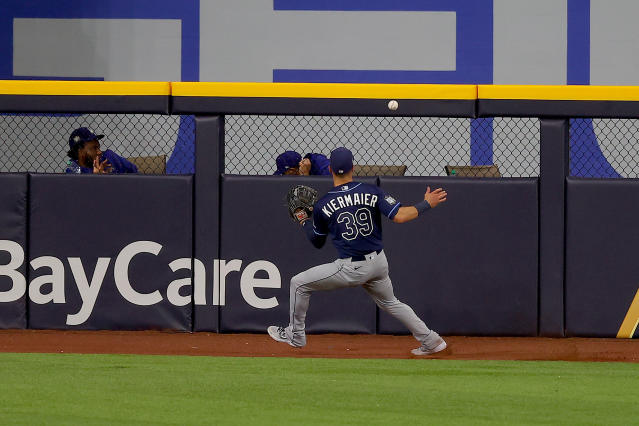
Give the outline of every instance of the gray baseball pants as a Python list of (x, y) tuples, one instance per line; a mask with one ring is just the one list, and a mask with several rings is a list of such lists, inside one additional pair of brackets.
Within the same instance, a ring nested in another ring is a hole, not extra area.
[(382, 250), (379, 254), (373, 252), (365, 256), (367, 260), (354, 262), (349, 259), (338, 259), (331, 263), (320, 265), (309, 269), (293, 277), (290, 284), (290, 322), (286, 330), (287, 335), (295, 346), (302, 346), (306, 345), (305, 326), (305, 320), (312, 292), (359, 286), (364, 288), (379, 307), (403, 323), (420, 343), (427, 344), (438, 337), (437, 333), (432, 332), (416, 314), (411, 307), (401, 302), (395, 297), (389, 275), (388, 264), (385, 254)]

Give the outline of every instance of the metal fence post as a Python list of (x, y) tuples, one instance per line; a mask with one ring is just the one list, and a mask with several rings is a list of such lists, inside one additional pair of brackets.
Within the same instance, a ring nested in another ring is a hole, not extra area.
[(564, 336), (564, 313), (565, 309), (564, 298), (565, 256), (565, 182), (569, 172), (569, 119), (540, 119), (540, 166), (539, 189), (539, 325), (539, 336), (559, 337)]

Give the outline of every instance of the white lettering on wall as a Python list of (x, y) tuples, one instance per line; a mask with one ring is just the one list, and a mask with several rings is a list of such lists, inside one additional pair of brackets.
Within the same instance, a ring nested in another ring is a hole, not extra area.
[[(259, 260), (251, 263), (245, 268), (241, 276), (240, 283), (241, 293), (248, 304), (259, 309), (269, 309), (278, 306), (277, 298), (273, 297), (262, 299), (255, 294), (255, 288), (281, 288), (281, 281), (280, 272), (274, 264), (268, 261), (263, 260)], [(256, 278), (255, 275), (257, 271), (266, 271), (268, 278)]]
[(10, 257), (9, 263), (5, 265), (0, 265), (0, 275), (9, 277), (12, 282), (12, 286), (9, 290), (0, 292), (0, 302), (12, 302), (20, 299), (26, 293), (26, 280), (23, 274), (22, 274), (16, 270), (24, 263), (24, 249), (17, 243), (10, 240), (0, 240), (0, 249), (9, 253)]
[[(65, 273), (62, 261), (55, 257), (51, 256), (43, 256), (33, 259), (30, 263), (31, 267), (35, 270), (45, 267), (51, 269), (51, 274), (42, 275), (35, 278), (29, 283), (29, 297), (35, 304), (58, 303), (65, 303), (64, 277)], [(42, 287), (46, 284), (51, 284), (51, 291), (47, 293), (42, 293)]]
[[(244, 299), (250, 306), (260, 309), (270, 309), (279, 305), (276, 296), (264, 298), (256, 295), (256, 289), (281, 289), (281, 274), (276, 265), (267, 260), (257, 260), (249, 263), (242, 272), (242, 259), (213, 259), (213, 284), (212, 305), (224, 306), (226, 302), (226, 277), (233, 272), (241, 272), (239, 280), (240, 290)], [(94, 309), (112, 258), (108, 257), (98, 257), (94, 271), (88, 275), (80, 257), (68, 257), (67, 261), (82, 304), (78, 312), (67, 314), (66, 325), (81, 325), (89, 319)], [(164, 246), (152, 241), (136, 241), (124, 247), (115, 259), (113, 273), (116, 287), (123, 298), (134, 305), (147, 306), (159, 303), (164, 300), (159, 288), (147, 294), (134, 290), (134, 283), (130, 282), (129, 272), (133, 258), (141, 254), (158, 255)], [(206, 266), (200, 259), (178, 258), (169, 263), (169, 267), (173, 273), (183, 269), (191, 272), (188, 276), (170, 281), (166, 288), (166, 298), (173, 306), (185, 306), (192, 302), (197, 305), (207, 305)], [(65, 285), (65, 266), (62, 260), (53, 256), (42, 256), (29, 261), (31, 267), (35, 272), (46, 267), (45, 273), (30, 280), (28, 291), (29, 299), (39, 305), (50, 303), (59, 304), (66, 304)], [(8, 240), (0, 240), (0, 251), (8, 252), (10, 259), (6, 265), (0, 265), (0, 276), (10, 277), (13, 286), (8, 290), (0, 292), (0, 303), (15, 302), (25, 295), (27, 288), (26, 278), (18, 270), (23, 264), (25, 255), (23, 249), (18, 243)], [(265, 272), (266, 278), (255, 277), (260, 271)], [(193, 285), (192, 297), (185, 288)]]
[(149, 253), (157, 256), (162, 248), (161, 244), (151, 241), (137, 241), (126, 246), (118, 255), (115, 262), (114, 275), (116, 286), (123, 297), (128, 301), (136, 305), (147, 306), (159, 303), (163, 298), (158, 290), (148, 293), (139, 293), (133, 288), (129, 280), (129, 265), (132, 259), (137, 255), (143, 253)]
[(224, 307), (226, 300), (225, 301), (226, 280), (226, 276), (231, 272), (235, 271), (239, 272), (241, 268), (242, 261), (238, 259), (233, 259), (227, 263), (225, 260), (219, 260), (219, 287), (216, 292), (215, 285), (214, 288), (214, 294), (217, 293), (219, 294), (219, 305)]
[(98, 258), (95, 269), (92, 275), (91, 283), (89, 283), (83, 266), (80, 258), (68, 258), (70, 267), (82, 300), (82, 305), (79, 313), (67, 315), (66, 323), (69, 325), (78, 325), (83, 323), (88, 319), (92, 312), (99, 292), (105, 277), (111, 258)]

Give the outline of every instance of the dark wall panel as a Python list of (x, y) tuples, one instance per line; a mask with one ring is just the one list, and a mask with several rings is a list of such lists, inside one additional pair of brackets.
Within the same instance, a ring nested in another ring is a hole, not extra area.
[(557, 337), (562, 337), (564, 333), (564, 322), (565, 232), (565, 180), (569, 172), (569, 125), (568, 120), (555, 119), (540, 119), (540, 166), (539, 189), (539, 310), (539, 332), (540, 336)]
[[(268, 325), (287, 325), (289, 317), (289, 280), (296, 274), (316, 265), (331, 262), (338, 256), (330, 241), (320, 250), (315, 249), (308, 241), (302, 229), (290, 220), (285, 202), (285, 196), (289, 188), (297, 184), (304, 184), (314, 187), (322, 194), (334, 187), (329, 177), (259, 177), (226, 175), (222, 179), (222, 203), (221, 258), (227, 262), (237, 259), (242, 261), (241, 266), (242, 273), (247, 265), (256, 260), (265, 260), (275, 264), (281, 276), (281, 288), (265, 288), (256, 290), (257, 297), (264, 298), (276, 297), (278, 306), (266, 309), (255, 308), (246, 302), (240, 290), (240, 272), (230, 272), (225, 280), (225, 305), (220, 307), (220, 332), (250, 331), (265, 332)], [(307, 332), (330, 332), (375, 333), (376, 305), (360, 287), (313, 293), (307, 318)], [(375, 184), (377, 178), (363, 178), (362, 181)]]
[(639, 179), (608, 180), (568, 178), (567, 185), (566, 241), (566, 336), (615, 337), (621, 325), (639, 286), (639, 262), (636, 257), (639, 244), (639, 228), (636, 221), (639, 216)]
[(219, 328), (218, 319), (219, 315), (218, 306), (213, 304), (214, 280), (214, 259), (219, 259), (219, 247), (220, 177), (224, 170), (224, 117), (216, 116), (196, 116), (196, 165), (194, 181), (194, 247), (195, 257), (207, 265), (206, 272), (205, 303), (194, 303), (193, 331), (210, 331), (217, 332)]
[(136, 113), (169, 114), (169, 95), (81, 95), (77, 96), (71, 95), (0, 95), (0, 112), (42, 112), (65, 113)]
[[(42, 276), (52, 274), (52, 268), (44, 266), (31, 270), (31, 279), (41, 279), (41, 285), (30, 284), (29, 318), (31, 328), (78, 329), (158, 329), (191, 330), (192, 307), (191, 302), (190, 271), (184, 268), (172, 271), (168, 264), (179, 258), (186, 258), (189, 266), (192, 255), (192, 176), (154, 176), (30, 175), (29, 245), (31, 261), (41, 265), (56, 263), (55, 258), (63, 265), (64, 287), (53, 286)], [(138, 293), (157, 294), (158, 300), (138, 299), (137, 303), (126, 299), (122, 289), (124, 280), (119, 280), (120, 288), (115, 285), (116, 258), (132, 243), (149, 247), (155, 243), (162, 246), (158, 254), (142, 253), (133, 257), (128, 266), (128, 277), (131, 287)], [(92, 310), (81, 311), (83, 303), (79, 288), (85, 289), (86, 300), (90, 300), (83, 279), (91, 283), (97, 270), (107, 262), (105, 258), (110, 259), (104, 273), (104, 280), (98, 293)], [(167, 296), (169, 284), (174, 280), (186, 278), (188, 282), (175, 293), (178, 304), (171, 303)], [(186, 303), (182, 305), (176, 296), (186, 296)], [(81, 261), (84, 272), (77, 265)], [(71, 265), (76, 265), (74, 276)]]
[[(27, 217), (26, 211), (27, 201), (27, 174), (0, 174), (0, 241), (0, 247), (0, 265), (6, 266), (4, 272), (0, 276), (0, 292), (2, 299), (0, 303), (0, 328), (25, 328), (27, 324), (26, 310), (27, 306), (26, 297), (26, 235), (27, 227), (26, 223)], [(24, 260), (19, 263), (21, 254)]]
[(605, 118), (636, 118), (639, 113), (639, 101), (604, 101), (582, 100), (538, 100), (516, 99), (478, 99), (477, 103), (478, 117), (501, 117), (506, 116), (523, 117), (527, 116), (556, 118), (561, 117), (567, 118), (580, 117)]
[(475, 117), (476, 100), (472, 99), (467, 100), (425, 99), (397, 99), (400, 106), (395, 112), (388, 109), (388, 99), (323, 98), (236, 97), (174, 96), (172, 100), (172, 113), (177, 114), (262, 114), (295, 115), (342, 115), (351, 116), (355, 115), (372, 116), (426, 116), (449, 117)]
[[(536, 179), (492, 179), (380, 177), (380, 183), (383, 190), (408, 206), (422, 200), (427, 187), (444, 187), (448, 192), (448, 201), (415, 220), (404, 225), (386, 221), (384, 231), (385, 247), (396, 296), (402, 301), (410, 305), (429, 327), (443, 334), (454, 335), (500, 335), (533, 336), (537, 333), (538, 246), (538, 203)], [(384, 312), (380, 312), (378, 330), (382, 333), (408, 333), (404, 326)]]

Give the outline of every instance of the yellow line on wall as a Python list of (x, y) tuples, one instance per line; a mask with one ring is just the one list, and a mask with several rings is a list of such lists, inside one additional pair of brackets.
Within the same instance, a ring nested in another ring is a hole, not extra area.
[(618, 332), (617, 338), (632, 338), (639, 322), (639, 289), (638, 289)]
[(181, 82), (176, 82), (171, 85), (173, 96), (231, 97), (304, 98), (401, 99), (425, 99), (474, 100), (477, 96), (477, 90), (475, 85), (441, 85), (419, 84), (359, 84), (337, 83), (231, 83), (197, 82), (193, 83)]
[(170, 95), (170, 82), (138, 82), (66, 81), (28, 80), (0, 80), (0, 95), (116, 95), (163, 95), (165, 96)]
[(197, 97), (243, 97), (288, 98), (363, 99), (473, 100), (478, 99), (603, 101), (639, 101), (639, 86), (529, 86), (507, 85), (446, 85), (424, 84), (361, 84), (339, 83), (250, 83), (190, 82), (127, 82), (16, 80), (0, 80), (0, 95), (167, 95)]
[(478, 85), (478, 99), (526, 100), (564, 100), (587, 101), (639, 101), (639, 87), (635, 86), (580, 86), (576, 85), (566, 86), (545, 86), (493, 85)]

